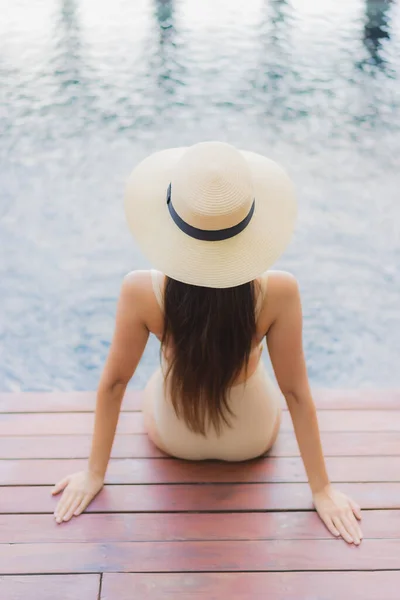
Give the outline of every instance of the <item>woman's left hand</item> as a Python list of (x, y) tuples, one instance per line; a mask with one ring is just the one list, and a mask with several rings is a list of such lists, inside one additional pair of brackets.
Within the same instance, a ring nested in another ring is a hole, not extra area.
[(353, 500), (330, 485), (328, 485), (322, 490), (313, 494), (313, 499), (314, 505), (320, 517), (331, 533), (337, 537), (341, 535), (346, 542), (359, 545), (363, 536), (357, 519), (361, 521), (361, 509)]

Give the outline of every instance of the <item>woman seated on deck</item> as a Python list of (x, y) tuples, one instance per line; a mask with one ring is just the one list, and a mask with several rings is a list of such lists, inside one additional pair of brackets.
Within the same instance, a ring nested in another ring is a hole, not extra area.
[(243, 461), (263, 455), (275, 443), (281, 420), (280, 392), (266, 371), (261, 356), (265, 337), (278, 384), (288, 405), (316, 510), (332, 534), (359, 545), (362, 536), (358, 521), (361, 517), (359, 505), (330, 485), (324, 462), (315, 407), (310, 390), (302, 346), (302, 315), (299, 291), (295, 277), (285, 272), (268, 270), (288, 246), (296, 216), (296, 204), (292, 185), (286, 174), (276, 163), (255, 153), (239, 151), (226, 143), (210, 142), (154, 153), (136, 167), (129, 179), (125, 199), (126, 216), (139, 245), (158, 271), (134, 271), (124, 278), (118, 306), (115, 332), (98, 391), (93, 442), (87, 471), (70, 475), (56, 485), (52, 494), (65, 490), (55, 511), (56, 522), (66, 521), (82, 513), (103, 486), (124, 392), (138, 364), (151, 332), (161, 341), (161, 368), (156, 371), (146, 387), (143, 410), (145, 426), (151, 440), (166, 454), (189, 460), (219, 459), (226, 461)]

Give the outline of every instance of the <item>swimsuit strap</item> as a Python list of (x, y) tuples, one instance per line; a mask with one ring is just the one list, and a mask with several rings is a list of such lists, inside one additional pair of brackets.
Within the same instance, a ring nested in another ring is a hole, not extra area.
[(256, 319), (257, 319), (260, 313), (266, 296), (267, 288), (268, 276), (268, 272), (264, 272), (266, 273), (263, 273), (259, 280), (260, 284), (260, 289), (257, 300), (255, 309), (255, 313)]
[(161, 280), (160, 275), (162, 274), (157, 271), (152, 269), (151, 272), (153, 290), (158, 303), (161, 309), (163, 309), (163, 291), (161, 285)]

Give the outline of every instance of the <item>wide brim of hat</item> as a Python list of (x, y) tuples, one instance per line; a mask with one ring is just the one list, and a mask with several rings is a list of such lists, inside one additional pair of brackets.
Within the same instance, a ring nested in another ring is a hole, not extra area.
[(148, 157), (135, 168), (127, 181), (124, 203), (128, 225), (140, 249), (153, 266), (171, 278), (189, 284), (206, 287), (219, 288), (233, 287), (254, 280), (274, 264), (289, 244), (294, 228), (297, 212), (297, 206), (293, 185), (286, 173), (277, 163), (259, 154), (247, 151), (240, 151), (250, 166), (254, 187), (255, 211), (249, 224), (239, 235), (226, 240), (213, 242), (194, 239), (180, 230), (170, 216), (166, 200), (167, 190), (174, 168), (187, 148), (181, 147), (157, 152)]

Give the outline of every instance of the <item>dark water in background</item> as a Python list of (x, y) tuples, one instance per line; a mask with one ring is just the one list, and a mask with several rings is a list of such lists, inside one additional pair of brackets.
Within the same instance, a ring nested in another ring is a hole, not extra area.
[[(293, 244), (276, 266), (291, 271), (299, 278), (303, 299), (305, 325), (304, 340), (311, 384), (336, 387), (400, 385), (400, 157), (400, 2), (355, 0), (245, 0), (163, 0), (41, 0), (0, 0), (0, 390), (95, 389), (112, 334), (116, 300), (122, 277), (130, 269), (148, 266), (131, 239), (124, 221), (122, 201), (124, 181), (134, 164), (149, 152), (214, 138), (267, 154), (287, 167), (298, 188), (299, 219)], [(141, 388), (158, 360), (158, 344), (151, 340), (132, 383)]]

